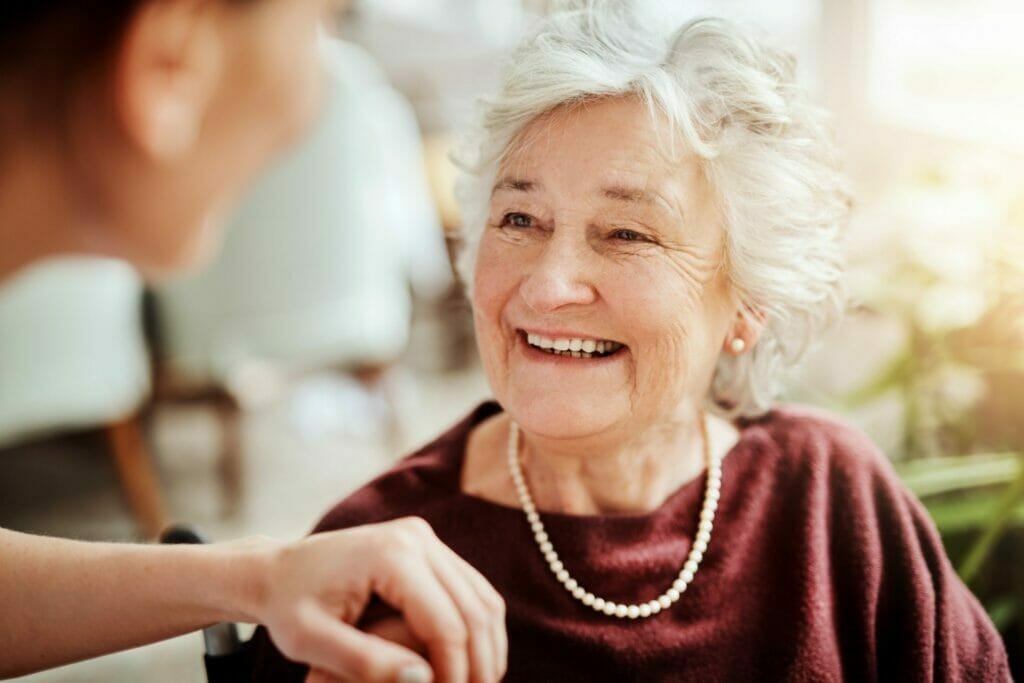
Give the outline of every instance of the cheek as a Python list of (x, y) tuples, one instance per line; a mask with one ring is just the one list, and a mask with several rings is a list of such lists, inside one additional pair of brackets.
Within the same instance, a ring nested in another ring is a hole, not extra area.
[(628, 286), (619, 288), (621, 295), (617, 306), (637, 348), (634, 358), (635, 366), (637, 400), (662, 406), (672, 404), (693, 388), (695, 382), (702, 382), (707, 372), (712, 319), (707, 304), (707, 286), (680, 277), (674, 272), (667, 273), (654, 268), (654, 272), (634, 273)]
[(273, 117), (269, 123), (276, 131), (275, 137), (279, 146), (289, 145), (301, 137), (315, 120), (323, 102), (326, 73), (312, 37), (305, 36), (306, 42), (303, 47), (274, 66), (275, 71), (271, 74), (265, 88), (264, 97), (267, 107), (266, 111)]
[(266, 2), (264, 10), (257, 5), (253, 10), (263, 14), (253, 18), (243, 67), (251, 89), (248, 98), (260, 106), (254, 111), (263, 113), (271, 135), (280, 145), (291, 141), (308, 127), (318, 111), (322, 95), (324, 72), (317, 39), (320, 14), (310, 2)]
[(505, 334), (502, 324), (502, 315), (515, 288), (515, 281), (508, 263), (500, 254), (493, 241), (484, 236), (481, 241), (474, 270), (472, 302), (475, 324), (481, 357), (485, 359), (504, 354), (503, 342)]
[(516, 267), (506, 250), (493, 238), (486, 234), (480, 240), (473, 276), (473, 308), (489, 319), (499, 319), (502, 310), (514, 291), (516, 282), (515, 271)]

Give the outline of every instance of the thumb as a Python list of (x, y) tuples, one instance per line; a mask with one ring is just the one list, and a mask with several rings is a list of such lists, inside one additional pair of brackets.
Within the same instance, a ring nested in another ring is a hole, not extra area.
[(412, 651), (379, 637), (365, 633), (320, 610), (307, 615), (306, 624), (307, 632), (300, 652), (294, 653), (294, 657), (309, 664), (313, 668), (346, 680), (365, 681), (369, 683), (433, 683), (432, 669), (424, 659)]

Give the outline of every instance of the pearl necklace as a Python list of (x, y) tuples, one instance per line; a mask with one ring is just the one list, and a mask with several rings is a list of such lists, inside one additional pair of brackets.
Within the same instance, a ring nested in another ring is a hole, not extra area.
[(518, 457), (519, 427), (514, 421), (510, 423), (508, 446), (508, 467), (522, 507), (539, 548), (555, 577), (574, 598), (597, 611), (609, 616), (633, 619), (650, 617), (669, 607), (677, 601), (693, 579), (703, 558), (710, 538), (721, 487), (721, 459), (712, 455), (709, 447), (706, 423), (703, 414), (700, 421), (704, 455), (707, 466), (707, 481), (697, 534), (684, 566), (670, 588), (657, 598), (648, 602), (639, 604), (619, 604), (596, 596), (577, 583), (565, 568), (549, 539), (527, 486)]

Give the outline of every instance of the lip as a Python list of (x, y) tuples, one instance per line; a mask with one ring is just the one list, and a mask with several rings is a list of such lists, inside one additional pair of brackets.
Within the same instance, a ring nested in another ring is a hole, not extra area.
[[(551, 339), (576, 339), (600, 341), (612, 341), (618, 343), (623, 343), (616, 340), (577, 331), (557, 330), (544, 330), (536, 328), (516, 328), (516, 335), (525, 338), (529, 334), (534, 334)], [(623, 344), (624, 348), (627, 345)]]
[[(616, 362), (623, 356), (628, 349), (625, 345), (610, 355), (587, 358), (576, 358), (548, 353), (530, 345), (527, 340), (527, 331), (519, 328), (516, 332), (516, 344), (525, 358), (533, 362), (537, 362), (584, 368)], [(553, 333), (529, 330), (529, 333), (538, 334), (551, 338), (603, 339), (603, 338), (563, 332)]]

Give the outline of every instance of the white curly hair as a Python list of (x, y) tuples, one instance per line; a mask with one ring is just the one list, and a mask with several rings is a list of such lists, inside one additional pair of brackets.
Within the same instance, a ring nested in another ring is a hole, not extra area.
[(795, 79), (795, 59), (724, 19), (694, 18), (670, 33), (623, 0), (577, 0), (568, 8), (554, 13), (529, 34), (509, 58), (499, 92), (483, 101), (478, 122), (467, 131), (453, 157), (462, 172), (456, 190), (465, 218), (457, 270), (469, 287), (498, 166), (529, 122), (555, 108), (599, 98), (638, 96), (653, 116), (667, 117), (675, 131), (665, 150), (679, 159), (677, 140), (698, 157), (715, 195), (725, 226), (725, 264), (731, 284), (741, 303), (741, 312), (761, 334), (754, 348), (742, 355), (720, 354), (708, 397), (708, 407), (729, 417), (755, 417), (769, 409), (777, 394), (781, 370), (796, 363), (825, 328), (841, 317), (845, 306), (844, 263), (840, 239), (851, 206), (823, 110), (812, 105)]

